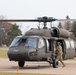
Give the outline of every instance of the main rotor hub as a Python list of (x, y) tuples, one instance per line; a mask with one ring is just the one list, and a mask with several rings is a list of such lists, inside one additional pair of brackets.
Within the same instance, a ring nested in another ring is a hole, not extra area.
[(37, 18), (39, 22), (51, 22), (56, 20), (58, 20), (52, 17), (49, 17), (45, 16), (43, 17), (39, 17)]
[(58, 20), (52, 17), (48, 17), (44, 16), (45, 17), (40, 17), (36, 18), (38, 19), (38, 22), (43, 22), (44, 27), (43, 28), (43, 29), (47, 29), (46, 24), (47, 26), (47, 22), (51, 22), (56, 20)]

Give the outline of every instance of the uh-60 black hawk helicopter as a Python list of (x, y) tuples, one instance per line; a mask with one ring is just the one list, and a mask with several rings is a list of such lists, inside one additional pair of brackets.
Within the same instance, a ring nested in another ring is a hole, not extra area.
[(63, 59), (70, 59), (75, 57), (76, 55), (75, 47), (75, 43), (73, 39), (70, 39), (70, 32), (64, 29), (60, 29), (55, 27), (47, 28), (46, 25), (47, 27), (47, 22), (51, 22), (50, 23), (54, 21), (76, 21), (76, 19), (72, 19), (68, 20), (64, 19), (57, 19), (50, 17), (43, 16), (45, 17), (40, 17), (36, 19), (29, 19), (21, 20), (23, 19), (19, 20), (21, 19), (16, 20), (18, 19), (13, 20), (15, 19), (9, 20), (0, 20), (2, 22), (16, 22), (14, 21), (19, 22), (39, 22), (39, 23), (43, 22), (43, 26), (44, 24), (43, 28), (37, 28), (39, 29), (33, 28), (32, 28), (28, 31), (22, 36), (17, 36), (13, 41), (11, 44), (7, 53), (8, 57), (10, 61), (18, 61), (19, 68), (20, 67), (24, 67), (25, 61), (46, 61), (53, 65), (54, 68), (58, 67), (58, 59), (57, 61), (55, 52), (56, 44), (57, 42), (61, 42), (61, 43), (63, 50)]

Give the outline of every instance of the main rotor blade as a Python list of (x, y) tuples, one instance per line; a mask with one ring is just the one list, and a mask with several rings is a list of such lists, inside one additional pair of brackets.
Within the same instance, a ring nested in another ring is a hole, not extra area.
[(61, 21), (76, 21), (76, 19), (2, 19), (4, 20), (0, 19), (0, 22), (48, 22)]
[(7, 19), (1, 20), (0, 18), (0, 22), (38, 22), (38, 20), (34, 19)]
[(55, 21), (76, 21), (76, 19), (58, 19)]

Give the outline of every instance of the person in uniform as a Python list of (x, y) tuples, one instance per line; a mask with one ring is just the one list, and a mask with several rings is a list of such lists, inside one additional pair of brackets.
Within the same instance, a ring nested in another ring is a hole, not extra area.
[(57, 59), (61, 62), (63, 66), (61, 67), (65, 67), (65, 65), (63, 61), (62, 54), (62, 47), (60, 42), (57, 43), (56, 51), (56, 55)]

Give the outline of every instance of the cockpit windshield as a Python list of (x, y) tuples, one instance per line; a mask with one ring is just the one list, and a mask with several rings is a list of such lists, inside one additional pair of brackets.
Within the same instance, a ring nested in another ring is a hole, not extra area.
[(15, 38), (12, 42), (10, 46), (10, 47), (13, 46), (18, 46), (20, 42), (20, 38)]
[(11, 44), (10, 46), (29, 46), (35, 48), (36, 48), (37, 44), (37, 38), (33, 37), (34, 38), (31, 37), (29, 38), (15, 38)]

